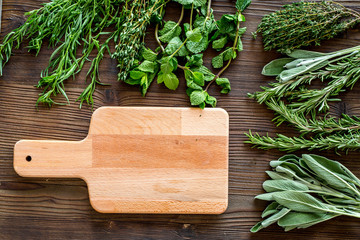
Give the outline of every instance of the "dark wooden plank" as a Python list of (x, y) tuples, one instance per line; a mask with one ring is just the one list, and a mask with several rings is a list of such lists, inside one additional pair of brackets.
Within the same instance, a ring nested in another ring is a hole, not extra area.
[[(87, 189), (83, 181), (75, 179), (31, 179), (18, 177), (13, 169), (12, 162), (13, 146), (19, 139), (47, 139), (80, 140), (86, 136), (92, 109), (88, 107), (79, 110), (75, 101), (85, 85), (83, 72), (74, 80), (67, 80), (66, 89), (72, 102), (70, 106), (57, 106), (49, 110), (45, 107), (35, 108), (35, 103), (40, 90), (33, 87), (38, 81), (41, 70), (46, 67), (51, 50), (44, 48), (37, 59), (25, 49), (16, 50), (0, 81), (0, 239), (192, 239), (356, 239), (360, 239), (359, 220), (348, 217), (341, 217), (307, 229), (284, 233), (278, 226), (272, 226), (257, 234), (252, 234), (248, 231), (260, 218), (260, 214), (267, 203), (260, 201), (255, 201), (253, 197), (262, 192), (261, 185), (266, 178), (265, 171), (269, 169), (268, 161), (284, 154), (277, 151), (264, 151), (253, 149), (243, 142), (246, 138), (243, 133), (250, 129), (262, 133), (294, 133), (286, 125), (276, 128), (271, 122), (273, 114), (264, 107), (247, 98), (247, 93), (256, 91), (270, 79), (260, 75), (263, 65), (280, 55), (274, 52), (263, 52), (260, 39), (254, 41), (251, 35), (263, 15), (277, 9), (282, 5), (292, 1), (265, 1), (255, 0), (246, 12), (248, 32), (244, 35), (244, 50), (224, 75), (232, 80), (232, 92), (227, 96), (220, 96), (217, 87), (213, 87), (210, 92), (219, 98), (218, 106), (226, 109), (230, 115), (230, 158), (229, 207), (226, 213), (218, 216), (196, 215), (145, 215), (101, 214), (94, 211), (89, 204)], [(106, 56), (101, 67), (101, 76), (103, 81), (113, 86), (99, 87), (95, 94), (95, 108), (106, 105), (121, 106), (190, 106), (185, 91), (184, 80), (175, 92), (153, 84), (146, 98), (142, 98), (137, 88), (116, 81), (117, 70), (115, 61)], [(46, 0), (4, 0), (2, 35), (24, 22), (23, 13), (40, 6)], [(360, 115), (360, 105), (359, 98), (360, 88), (357, 84), (352, 91), (342, 94), (344, 101), (333, 105), (331, 110), (335, 115), (345, 111), (356, 115)], [(325, 42), (318, 50), (331, 51), (359, 44), (360, 35), (358, 30), (353, 30), (335, 39)], [(342, 160), (345, 165), (360, 177), (360, 153), (339, 156), (329, 151), (321, 153), (333, 159)], [(234, 12), (234, 1), (226, 0), (217, 0), (213, 2), (216, 18), (225, 13)], [(166, 17), (176, 19), (178, 15), (176, 4), (171, 4)], [(338, 1), (345, 5), (358, 9), (360, 1)], [(215, 52), (208, 51), (205, 63), (210, 66), (210, 58)], [(155, 46), (150, 27), (148, 41), (151, 46)]]

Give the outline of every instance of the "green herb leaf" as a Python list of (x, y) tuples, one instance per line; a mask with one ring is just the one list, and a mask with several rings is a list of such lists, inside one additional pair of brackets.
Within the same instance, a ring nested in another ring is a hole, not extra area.
[(218, 50), (221, 49), (225, 46), (228, 41), (227, 40), (227, 36), (223, 36), (223, 37), (214, 41), (213, 40), (212, 47), (213, 48)]
[(175, 37), (179, 37), (181, 33), (181, 27), (176, 23), (172, 21), (167, 21), (164, 26), (159, 32), (160, 37), (158, 38), (163, 42), (168, 43), (169, 41)]
[(144, 47), (142, 50), (142, 57), (146, 60), (153, 62), (156, 61), (157, 57), (157, 54), (152, 51), (151, 49), (147, 48)]
[[(175, 54), (175, 56), (179, 56), (184, 57), (182, 56), (187, 56), (189, 53), (186, 48), (185, 46), (181, 46), (183, 43), (179, 37), (175, 37), (171, 39), (165, 49), (165, 53), (169, 55), (170, 55), (176, 51), (177, 50), (179, 51)], [(178, 50), (179, 48), (181, 49), (179, 50)]]
[(238, 10), (242, 12), (251, 4), (251, 0), (237, 0), (236, 3), (236, 5), (235, 5)]
[(293, 58), (281, 58), (272, 61), (266, 65), (264, 67), (262, 71), (262, 75), (269, 76), (277, 76), (286, 69), (283, 67), (294, 60)]
[(156, 64), (156, 63), (146, 60), (143, 63), (142, 62), (138, 68), (140, 70), (144, 72), (154, 73), (155, 68)]
[(328, 204), (323, 203), (309, 194), (300, 192), (292, 191), (283, 191), (281, 192), (275, 192), (273, 193), (273, 197), (276, 201), (277, 202), (285, 207), (295, 211), (302, 212), (316, 213), (327, 212), (330, 210), (336, 211), (336, 208)]
[(221, 93), (226, 94), (230, 92), (231, 90), (230, 82), (229, 79), (225, 78), (217, 78), (216, 80), (216, 84), (222, 87)]
[(203, 91), (196, 90), (191, 93), (190, 98), (191, 105), (198, 105), (202, 104), (205, 100), (207, 96), (207, 93), (204, 91)]
[(203, 36), (202, 35), (201, 29), (202, 28), (198, 27), (192, 30), (190, 30), (186, 32), (186, 36), (190, 41), (195, 42), (200, 42)]
[(305, 185), (299, 182), (290, 180), (268, 180), (263, 183), (263, 187), (266, 192), (273, 192), (290, 190), (305, 191), (309, 190), (309, 188)]
[(160, 73), (158, 76), (158, 83), (164, 83), (166, 87), (170, 89), (171, 90), (176, 90), (179, 84), (179, 80), (175, 74), (173, 73)]
[(145, 75), (147, 74), (141, 71), (132, 70), (134, 71), (130, 71), (130, 77), (135, 80), (140, 79)]

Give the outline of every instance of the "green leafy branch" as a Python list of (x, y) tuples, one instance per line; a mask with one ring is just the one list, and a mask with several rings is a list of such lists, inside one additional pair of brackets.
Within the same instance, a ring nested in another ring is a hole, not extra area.
[(261, 217), (265, 219), (253, 226), (250, 232), (256, 232), (275, 223), (284, 228), (285, 232), (298, 228), (299, 229), (306, 228), (342, 215), (360, 218), (360, 180), (353, 173), (340, 163), (317, 155), (309, 155), (305, 154), (300, 158), (295, 155), (287, 155), (270, 162), (270, 166), (274, 169), (266, 172), (272, 180), (268, 180), (263, 183), (263, 188), (267, 193), (256, 196), (256, 199), (272, 201), (263, 212)]
[[(246, 20), (241, 13), (250, 3), (250, 1), (244, 1), (247, 5), (235, 15), (224, 15), (219, 21), (215, 21), (210, 1), (177, 0), (182, 6), (181, 13), (178, 22), (170, 21), (164, 21), (162, 29), (159, 30), (160, 22), (155, 26), (155, 37), (159, 47), (156, 51), (158, 54), (147, 48), (146, 54), (151, 54), (154, 59), (147, 59), (145, 52), (137, 58), (138, 62), (142, 64), (148, 61), (149, 68), (146, 67), (141, 69), (137, 65), (133, 67), (130, 76), (125, 82), (140, 85), (144, 95), (147, 89), (144, 92), (144, 86), (139, 79), (150, 73), (152, 73), (151, 82), (154, 74), (157, 78), (157, 84), (163, 84), (171, 90), (176, 90), (179, 84), (179, 80), (176, 74), (177, 69), (183, 70), (187, 86), (187, 93), (190, 99), (191, 104), (203, 108), (208, 104), (215, 107), (218, 100), (208, 94), (209, 87), (215, 82), (222, 88), (221, 93), (227, 94), (231, 89), (230, 82), (227, 78), (220, 78), (221, 74), (225, 71), (230, 64), (232, 59), (236, 58), (236, 51), (242, 51), (242, 46), (240, 37), (245, 32), (245, 28), (240, 28), (240, 22)], [(226, 50), (220, 55), (225, 57), (228, 61), (227, 65), (216, 75), (203, 65), (203, 53), (211, 42), (216, 41), (218, 37), (227, 40), (220, 49), (218, 44), (214, 44), (216, 49), (221, 50), (229, 41), (233, 41), (233, 47), (229, 48), (232, 51), (231, 60), (226, 58), (230, 51)], [(189, 23), (183, 23), (184, 9), (190, 9), (190, 18)], [(185, 65), (179, 65), (178, 60), (185, 61)], [(238, 1), (238, 5), (240, 6), (243, 1)], [(138, 73), (135, 77), (133, 70)], [(163, 9), (160, 9), (161, 15), (163, 14)]]

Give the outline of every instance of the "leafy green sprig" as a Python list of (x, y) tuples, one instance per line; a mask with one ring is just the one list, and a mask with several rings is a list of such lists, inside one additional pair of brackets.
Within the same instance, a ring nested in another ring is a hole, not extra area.
[[(180, 17), (177, 22), (171, 21), (165, 21), (161, 30), (158, 23), (155, 29), (155, 36), (158, 43), (160, 52), (156, 53), (147, 48), (143, 47), (141, 54), (137, 59), (137, 64), (133, 66), (130, 72), (130, 77), (124, 81), (130, 84), (136, 84), (141, 86), (141, 90), (144, 96), (152, 81), (157, 77), (157, 84), (163, 84), (168, 88), (172, 90), (176, 90), (179, 84), (179, 80), (176, 74), (177, 69), (183, 70), (187, 86), (187, 93), (189, 96), (191, 104), (204, 108), (206, 104), (216, 107), (217, 99), (208, 94), (209, 87), (214, 82), (222, 88), (221, 93), (227, 94), (231, 89), (230, 82), (227, 78), (221, 78), (222, 73), (228, 68), (231, 62), (236, 56), (238, 51), (242, 51), (241, 36), (245, 31), (245, 28), (240, 28), (240, 22), (245, 21), (245, 17), (241, 14), (252, 1), (237, 0), (238, 12), (234, 15), (225, 14), (218, 22), (214, 18), (213, 11), (211, 8), (211, 1), (181, 0), (177, 0), (182, 6)], [(214, 49), (219, 50), (223, 49), (227, 43), (232, 41), (232, 47), (228, 47), (221, 53), (213, 59), (213, 67), (218, 68), (222, 68), (217, 75), (203, 65), (203, 53), (211, 43)], [(183, 23), (184, 9), (190, 9), (190, 19), (189, 23)], [(183, 65), (179, 65), (179, 60), (186, 63)], [(224, 60), (229, 62), (223, 67)], [(163, 8), (159, 11), (163, 14)]]
[(302, 1), (286, 5), (280, 10), (265, 16), (263, 18), (256, 33), (261, 33), (265, 50), (277, 49), (279, 51), (283, 53), (287, 53), (302, 47), (312, 45), (320, 45), (321, 41), (332, 38), (352, 27), (353, 27), (360, 22), (360, 13), (345, 7), (338, 3), (333, 1), (321, 1), (317, 2), (307, 1)]
[[(330, 101), (340, 101), (336, 96), (340, 93), (353, 87), (360, 77), (360, 46), (329, 53), (323, 53), (301, 50), (296, 50), (288, 54), (288, 57), (275, 60), (265, 66), (262, 73), (267, 76), (276, 76), (277, 82), (271, 83), (266, 87), (262, 87), (263, 91), (253, 94), (249, 94), (249, 96), (256, 99), (259, 103), (264, 103), (277, 114), (273, 121), (278, 125), (285, 122), (289, 123), (301, 133), (300, 137), (288, 137), (280, 134), (274, 138), (251, 133), (247, 134), (250, 140), (246, 143), (251, 143), (262, 149), (277, 149), (290, 152), (302, 149), (318, 149), (322, 150), (327, 149), (343, 150), (347, 151), (360, 149), (359, 135), (360, 123), (358, 118), (349, 116), (345, 114), (339, 119), (327, 116), (319, 116), (319, 113), (328, 112)], [(323, 89), (308, 89), (306, 86), (317, 80), (327, 83)]]
[(250, 231), (256, 232), (275, 223), (284, 228), (285, 231), (296, 229), (306, 228), (342, 215), (360, 218), (360, 180), (349, 170), (344, 166), (336, 161), (330, 160), (321, 156), (305, 154), (300, 158), (295, 155), (287, 155), (270, 162), (270, 166), (274, 169), (266, 172), (272, 180), (268, 180), (263, 183), (263, 188), (268, 193), (260, 194), (254, 198), (271, 202), (263, 212), (261, 217), (265, 219), (255, 225)]

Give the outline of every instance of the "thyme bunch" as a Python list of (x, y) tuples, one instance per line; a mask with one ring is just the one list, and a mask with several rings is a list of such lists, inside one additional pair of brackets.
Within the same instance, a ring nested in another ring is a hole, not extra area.
[(295, 49), (311, 45), (320, 45), (321, 41), (332, 38), (354, 26), (360, 22), (360, 13), (345, 7), (338, 3), (333, 1), (309, 2), (302, 1), (287, 5), (286, 5), (280, 10), (265, 16), (263, 18), (255, 34), (257, 33), (261, 33), (263, 40), (265, 50), (275, 49), (284, 53), (288, 53)]

